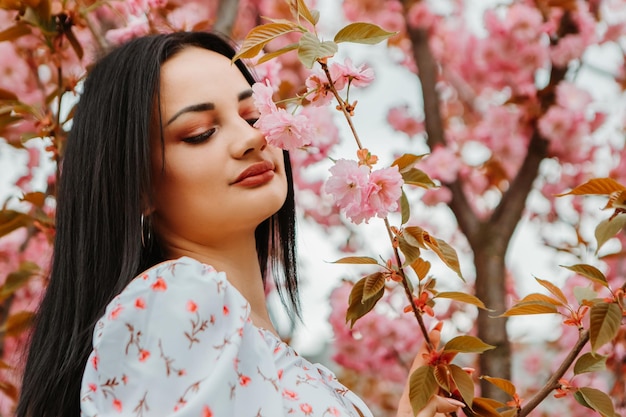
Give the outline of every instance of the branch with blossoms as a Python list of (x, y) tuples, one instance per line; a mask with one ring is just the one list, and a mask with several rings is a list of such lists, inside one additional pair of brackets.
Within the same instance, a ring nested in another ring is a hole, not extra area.
[[(362, 143), (352, 118), (358, 104), (349, 99), (350, 87), (364, 87), (373, 80), (373, 72), (364, 66), (355, 66), (349, 58), (342, 64), (330, 61), (342, 42), (373, 44), (383, 41), (394, 35), (371, 23), (352, 23), (339, 30), (332, 41), (320, 40), (316, 31), (319, 13), (309, 9), (302, 0), (290, 1), (293, 20), (275, 20), (255, 28), (247, 35), (239, 52), (233, 59), (254, 58), (270, 41), (287, 34), (300, 34), (299, 41), (263, 56), (260, 61), (265, 61), (291, 51), (297, 51), (300, 61), (308, 68), (319, 65), (306, 80), (306, 92), (276, 104), (272, 99), (276, 89), (268, 82), (253, 85), (254, 99), (261, 115), (255, 126), (265, 134), (269, 143), (287, 150), (304, 149), (312, 142), (313, 127), (305, 115), (297, 110), (306, 106), (324, 106), (334, 101), (349, 127), (357, 148), (356, 159), (336, 159), (324, 188), (347, 218), (357, 225), (376, 217), (383, 220), (391, 244), (392, 258), (382, 262), (371, 256), (351, 256), (336, 260), (338, 264), (376, 265), (379, 269), (355, 283), (350, 294), (346, 320), (352, 326), (375, 307), (386, 291), (397, 283), (401, 284), (409, 303), (404, 312), (413, 312), (427, 347), (427, 364), (414, 371), (410, 377), (410, 401), (416, 415), (426, 404), (432, 395), (438, 394), (461, 400), (468, 406), (463, 410), (467, 416), (526, 416), (553, 391), (557, 390), (557, 397), (571, 391), (580, 403), (606, 416), (614, 415), (610, 397), (598, 390), (587, 387), (573, 388), (563, 377), (576, 360), (575, 373), (583, 373), (598, 369), (597, 349), (614, 338), (624, 312), (623, 291), (611, 292), (612, 296), (601, 302), (585, 299), (578, 307), (570, 306), (561, 291), (548, 281), (537, 280), (556, 297), (531, 294), (500, 316), (555, 313), (565, 315), (565, 324), (579, 326), (581, 335), (579, 340), (556, 372), (532, 400), (524, 404), (510, 380), (482, 376), (513, 399), (506, 404), (474, 395), (474, 382), (469, 372), (451, 362), (458, 353), (482, 353), (494, 347), (473, 336), (464, 335), (453, 338), (442, 347), (433, 346), (422, 315), (434, 315), (432, 308), (436, 298), (447, 298), (486, 309), (485, 305), (473, 295), (456, 292), (438, 292), (434, 280), (429, 277), (430, 263), (422, 258), (421, 251), (431, 250), (463, 280), (456, 252), (450, 245), (418, 226), (408, 226), (410, 208), (403, 187), (411, 184), (428, 189), (437, 186), (425, 173), (416, 167), (424, 155), (405, 154), (393, 161), (390, 167), (374, 169), (379, 160)], [(598, 271), (588, 272), (594, 267), (577, 265), (569, 268), (579, 274), (599, 280)], [(388, 215), (401, 210), (402, 217), (399, 228), (391, 225)], [(582, 318), (590, 310), (593, 318), (588, 330), (583, 329)], [(594, 353), (578, 357), (589, 339)], [(410, 268), (417, 278), (417, 288), (413, 285), (406, 268)]]

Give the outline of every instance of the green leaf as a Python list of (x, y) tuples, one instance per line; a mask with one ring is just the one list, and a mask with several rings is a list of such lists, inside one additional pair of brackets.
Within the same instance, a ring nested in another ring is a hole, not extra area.
[(439, 364), (435, 366), (433, 370), (435, 379), (440, 387), (447, 392), (451, 392), (452, 388), (450, 385), (450, 374), (448, 366), (443, 364)]
[(418, 257), (415, 261), (411, 263), (411, 267), (415, 272), (418, 277), (419, 281), (422, 281), (427, 275), (430, 269), (431, 265), (429, 261), (423, 259)]
[(401, 224), (405, 224), (409, 221), (410, 217), (410, 206), (406, 195), (403, 189), (402, 192), (400, 199), (401, 215)]
[(297, 26), (293, 23), (280, 22), (282, 23), (271, 23), (258, 26), (251, 30), (246, 37), (239, 51), (232, 59), (232, 61), (243, 58), (254, 58), (263, 48), (268, 42), (281, 36), (298, 30)]
[(560, 265), (563, 267), (602, 285), (603, 286), (608, 288), (607, 280), (604, 274), (600, 270), (595, 267), (591, 265), (585, 264), (578, 264), (570, 266)]
[(286, 46), (275, 51), (274, 51), (267, 53), (258, 59), (256, 65), (258, 65), (268, 61), (285, 53), (289, 52), (298, 48), (299, 44), (300, 43), (293, 43)]
[(32, 262), (25, 261), (21, 263), (18, 270), (8, 274), (5, 283), (0, 288), (0, 302), (4, 301), (22, 287), (36, 274), (41, 270), (38, 265)]
[(17, 101), (18, 97), (11, 91), (0, 88), (0, 101)]
[(626, 226), (626, 214), (621, 213), (611, 219), (604, 220), (598, 224), (595, 230), (595, 236), (597, 244), (596, 255), (600, 249), (608, 240), (612, 238)]
[(398, 166), (400, 172), (402, 172), (413, 167), (413, 165), (423, 159), (426, 154), (421, 155), (417, 155), (408, 153), (406, 153), (396, 159), (390, 166)]
[(586, 301), (591, 301), (597, 299), (597, 294), (592, 288), (588, 287), (573, 287), (573, 293), (575, 297), (579, 304), (583, 304)]
[(378, 26), (370, 23), (357, 22), (349, 24), (343, 28), (335, 35), (334, 42), (339, 43), (344, 42), (348, 42), (368, 44), (376, 44), (398, 33), (396, 32), (389, 32), (384, 30)]
[(485, 376), (481, 376), (481, 379), (484, 379), (498, 388), (509, 395), (510, 397), (514, 397), (516, 393), (516, 389), (513, 383), (507, 379)]
[(559, 300), (564, 304), (566, 305), (568, 302), (567, 298), (559, 288), (550, 282), (545, 280), (540, 279), (535, 277), (536, 281), (553, 294)]
[(409, 397), (414, 414), (418, 414), (426, 405), (430, 399), (436, 392), (438, 385), (434, 375), (434, 371), (432, 367), (427, 365), (424, 365), (417, 369), (411, 374), (409, 382)]
[(516, 304), (524, 304), (528, 303), (539, 302), (551, 304), (557, 306), (561, 306), (565, 305), (562, 302), (544, 294), (538, 293), (531, 293), (526, 296)]
[(556, 314), (559, 312), (554, 304), (538, 301), (536, 302), (532, 302), (518, 303), (498, 317), (507, 317), (521, 315), (550, 314)]
[(453, 299), (453, 300), (466, 303), (471, 304), (485, 310), (488, 310), (484, 304), (480, 299), (473, 295), (462, 292), (441, 292), (436, 294), (435, 298), (440, 298)]
[(27, 311), (21, 311), (10, 315), (4, 325), (0, 327), (0, 336), (5, 337), (14, 337), (19, 335), (30, 327), (33, 321), (34, 317), (34, 313)]
[(31, 224), (32, 218), (27, 214), (12, 210), (2, 210), (0, 213), (0, 237), (7, 235), (13, 231)]
[(427, 246), (429, 246), (449, 268), (456, 272), (459, 277), (465, 282), (465, 280), (462, 275), (458, 258), (457, 254), (454, 248), (441, 239), (434, 238), (434, 240), (426, 241)]
[(593, 353), (602, 346), (615, 338), (619, 329), (622, 317), (622, 313), (621, 309), (617, 304), (613, 303), (600, 302), (592, 306), (590, 313), (590, 340)]
[(23, 120), (23, 117), (10, 115), (11, 114), (3, 114), (5, 115), (0, 115), (0, 129), (12, 124), (18, 121)]
[(21, 22), (19, 22), (14, 25), (0, 32), (0, 42), (7, 41), (12, 41), (20, 37), (31, 33), (32, 31), (30, 26)]
[(363, 302), (363, 294), (366, 278), (363, 278), (356, 283), (352, 289), (349, 298), (349, 306), (346, 315), (346, 322), (350, 321), (350, 327), (353, 327), (356, 321), (372, 310), (383, 295), (384, 291), (382, 290), (374, 296)]
[(413, 263), (420, 255), (420, 249), (417, 247), (412, 245), (406, 240), (404, 236), (398, 236), (397, 240), (399, 248), (405, 258), (404, 264), (407, 265)]
[(474, 393), (475, 387), (472, 379), (463, 369), (456, 365), (453, 364), (449, 365), (452, 378), (462, 397), (466, 404), (471, 407), (473, 402), (474, 397)]
[(19, 392), (18, 388), (14, 385), (8, 382), (4, 381), (0, 381), (0, 392), (4, 393), (7, 397), (11, 398), (13, 401), (18, 402)]
[(426, 189), (439, 188), (426, 173), (416, 168), (411, 168), (401, 172), (402, 177), (405, 184), (415, 185)]
[(321, 41), (314, 35), (308, 32), (303, 34), (300, 40), (298, 50), (298, 56), (302, 64), (308, 68), (312, 68), (315, 62), (319, 59), (333, 56), (337, 52), (338, 48), (336, 43), (331, 41)]
[(378, 265), (378, 261), (375, 259), (370, 257), (362, 256), (353, 256), (349, 257), (345, 257), (331, 263), (342, 264), (374, 264)]
[(302, 17), (314, 26), (316, 25), (319, 19), (319, 12), (310, 10), (304, 1), (305, 0), (297, 0), (296, 4), (298, 13)]
[(474, 353), (481, 353), (485, 351), (490, 350), (496, 347), (485, 343), (477, 337), (472, 336), (462, 335), (463, 336), (458, 336), (452, 339), (446, 343), (443, 349), (444, 352)]
[(601, 371), (606, 369), (606, 361), (607, 357), (589, 352), (587, 352), (578, 358), (574, 366), (574, 374), (576, 375), (589, 372)]
[(500, 413), (496, 410), (503, 407), (506, 405), (497, 401), (487, 398), (480, 397), (476, 397), (473, 401), (472, 408), (473, 414), (469, 414), (481, 417), (501, 417)]
[(361, 301), (363, 303), (372, 298), (378, 295), (384, 289), (386, 280), (382, 272), (376, 272), (365, 277), (365, 279), (362, 298)]
[(19, 200), (23, 201), (28, 202), (39, 208), (43, 207), (46, 197), (45, 193), (41, 192), (29, 192), (31, 193), (27, 193)]
[[(423, 229), (417, 226), (405, 227), (403, 235), (409, 243), (415, 246), (422, 247), (427, 247), (436, 253), (439, 258), (451, 269), (457, 273), (461, 280), (465, 281), (461, 273), (457, 254), (455, 250), (443, 240), (436, 238)], [(411, 242), (412, 238), (415, 242)]]
[(597, 389), (592, 388), (588, 387), (582, 387), (578, 389), (577, 393), (580, 393), (586, 404), (590, 408), (598, 412), (604, 417), (615, 417), (615, 412), (612, 400), (607, 394)]

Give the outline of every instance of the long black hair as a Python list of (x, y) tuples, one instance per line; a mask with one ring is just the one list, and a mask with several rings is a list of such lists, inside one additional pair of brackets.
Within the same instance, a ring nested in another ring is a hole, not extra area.
[[(93, 327), (110, 301), (140, 272), (164, 260), (157, 240), (150, 245), (142, 245), (142, 215), (151, 196), (151, 125), (160, 90), (160, 68), (164, 62), (186, 47), (195, 46), (211, 50), (232, 59), (235, 52), (229, 42), (214, 34), (195, 32), (180, 32), (138, 38), (114, 50), (99, 61), (88, 76), (75, 115), (65, 150), (57, 197), (56, 233), (49, 285), (38, 312), (27, 358), (17, 413), (18, 417), (45, 417), (80, 416), (80, 388), (83, 371), (90, 351)], [(300, 316), (295, 257), (295, 209), (290, 159), (285, 151), (284, 156), (288, 185), (288, 196), (282, 208), (258, 227), (255, 233), (258, 257), (264, 282), (271, 270), (285, 308)], [(251, 85), (256, 81), (242, 62), (236, 61), (236, 65)]]

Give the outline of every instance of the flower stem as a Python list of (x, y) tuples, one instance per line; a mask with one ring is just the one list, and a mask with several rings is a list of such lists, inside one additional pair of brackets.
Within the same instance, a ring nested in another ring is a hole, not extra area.
[[(387, 232), (391, 242), (396, 262), (398, 266), (398, 271), (402, 278), (402, 284), (412, 309), (420, 328), (429, 351), (434, 351), (436, 348), (431, 341), (426, 327), (421, 314), (418, 309), (413, 299), (412, 293), (406, 275), (402, 266), (402, 262), (397, 248), (393, 246), (393, 235), (391, 231), (391, 227), (386, 216), (384, 220)], [(350, 128), (359, 150), (363, 149), (362, 145), (350, 114), (346, 109), (345, 102), (340, 96), (335, 87), (327, 65), (324, 61), (318, 61), (328, 80), (330, 88)]]
[(425, 341), (429, 351), (433, 351), (437, 348), (432, 343), (429, 336), (421, 314), (418, 309), (415, 303), (410, 289), (408, 283), (408, 279), (404, 271), (400, 257), (397, 248), (393, 246), (393, 236), (389, 222), (387, 217), (385, 217), (384, 221), (390, 240), (391, 240), (394, 254), (402, 280), (403, 287), (417, 321), (423, 334)]

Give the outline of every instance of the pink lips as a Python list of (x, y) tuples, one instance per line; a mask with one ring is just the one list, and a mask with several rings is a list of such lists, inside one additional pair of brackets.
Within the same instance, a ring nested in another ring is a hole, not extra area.
[(233, 184), (245, 186), (255, 186), (263, 184), (270, 181), (274, 175), (274, 164), (270, 161), (263, 161), (254, 164), (245, 169), (236, 179)]

